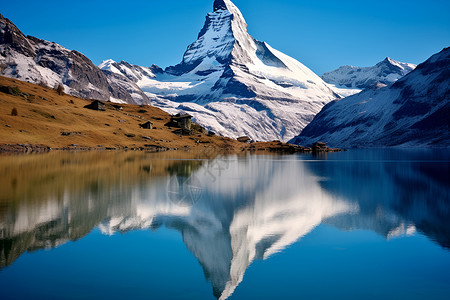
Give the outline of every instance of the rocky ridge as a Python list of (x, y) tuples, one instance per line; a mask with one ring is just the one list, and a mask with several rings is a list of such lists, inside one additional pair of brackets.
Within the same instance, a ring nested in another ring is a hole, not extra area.
[(0, 15), (0, 75), (18, 79), (32, 83), (48, 86), (52, 88), (58, 84), (62, 84), (66, 93), (79, 97), (90, 99), (95, 99), (136, 104), (149, 104), (149, 99), (134, 82), (123, 76), (112, 75), (102, 71), (85, 56), (77, 51), (67, 49), (53, 42), (46, 41), (32, 36), (26, 36), (9, 20)]

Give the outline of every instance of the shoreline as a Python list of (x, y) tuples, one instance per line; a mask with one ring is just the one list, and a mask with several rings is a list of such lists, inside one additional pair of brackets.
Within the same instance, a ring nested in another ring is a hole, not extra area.
[[(94, 147), (73, 145), (65, 147), (52, 147), (41, 144), (0, 144), (0, 155), (9, 154), (28, 154), (45, 153), (57, 151), (65, 151), (69, 152), (80, 151), (139, 151), (152, 153), (174, 151), (187, 151), (204, 150), (208, 148), (193, 147), (193, 148), (186, 146), (182, 148), (172, 148), (156, 145), (146, 145), (143, 147), (130, 147), (126, 146), (108, 147)], [(234, 148), (222, 149), (215, 147), (209, 148), (218, 152), (264, 152), (290, 154), (297, 153), (326, 153), (347, 151), (341, 149), (333, 148), (329, 148), (318, 151), (311, 148), (278, 142), (258, 142), (246, 145), (242, 145), (242, 147)]]

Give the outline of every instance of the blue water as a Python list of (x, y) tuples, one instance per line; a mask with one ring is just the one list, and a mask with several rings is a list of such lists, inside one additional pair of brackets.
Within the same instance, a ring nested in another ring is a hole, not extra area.
[(450, 245), (449, 150), (355, 150), (325, 155), (243, 155), (217, 156), (210, 154), (70, 153), (9, 157), (0, 157), (0, 299), (347, 299), (450, 299)]

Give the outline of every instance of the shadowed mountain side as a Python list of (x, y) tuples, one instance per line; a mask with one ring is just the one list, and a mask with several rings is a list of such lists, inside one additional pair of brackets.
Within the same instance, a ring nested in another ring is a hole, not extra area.
[(450, 138), (448, 116), (450, 112), (450, 48), (444, 48), (442, 51), (432, 56), (408, 74), (389, 86), (378, 84), (358, 94), (327, 104), (308, 126), (295, 138), (290, 142), (305, 145), (309, 145), (317, 141), (327, 142), (331, 147), (352, 148), (377, 147), (391, 147), (396, 146), (421, 148), (426, 147), (440, 147), (445, 148), (450, 146)]

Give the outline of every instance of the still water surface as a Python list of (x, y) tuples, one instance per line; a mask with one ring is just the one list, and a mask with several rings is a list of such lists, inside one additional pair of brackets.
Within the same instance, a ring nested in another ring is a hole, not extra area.
[(209, 153), (54, 153), (39, 155), (0, 157), (0, 299), (299, 299), (450, 299), (450, 196), (449, 151), (356, 150), (319, 156), (305, 155), (241, 155), (219, 156)]

